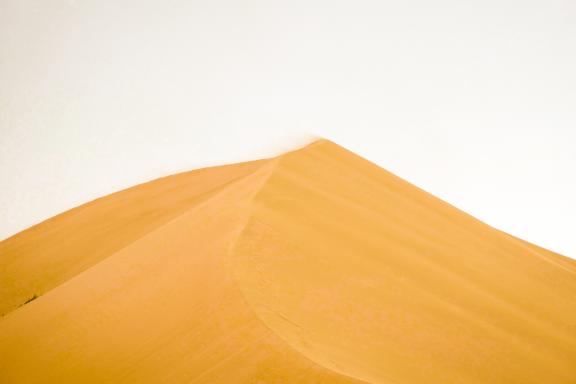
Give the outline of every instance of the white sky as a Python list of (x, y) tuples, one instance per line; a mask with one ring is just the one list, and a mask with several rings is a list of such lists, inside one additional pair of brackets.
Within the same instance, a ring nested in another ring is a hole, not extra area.
[(504, 231), (576, 258), (576, 1), (528, 0), (283, 1), (104, 0), (0, 0), (0, 238), (7, 237), (33, 224), (92, 199), (153, 178), (193, 168), (270, 156), (303, 144), (314, 135), (329, 138)]

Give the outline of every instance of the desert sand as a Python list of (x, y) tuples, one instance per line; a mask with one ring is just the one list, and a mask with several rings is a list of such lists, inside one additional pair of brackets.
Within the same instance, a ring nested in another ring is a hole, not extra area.
[(481, 384), (576, 384), (576, 261), (546, 250), (495, 229), (330, 141), (320, 140), (300, 149), (269, 159), (197, 170), (155, 180), (96, 200), (30, 228), (0, 243), (0, 383), (12, 384), (93, 383), (212, 383), (255, 384), (284, 383)]

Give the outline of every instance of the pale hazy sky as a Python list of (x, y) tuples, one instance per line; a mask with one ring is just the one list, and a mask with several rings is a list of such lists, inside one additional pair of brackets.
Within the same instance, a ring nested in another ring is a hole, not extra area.
[(92, 199), (153, 178), (193, 168), (269, 156), (304, 144), (314, 135), (323, 136), (341, 144), (500, 229), (569, 256), (576, 257), (576, 1), (545, 0), (298, 1), (64, 0), (0, 0), (0, 238), (5, 238), (33, 224)]

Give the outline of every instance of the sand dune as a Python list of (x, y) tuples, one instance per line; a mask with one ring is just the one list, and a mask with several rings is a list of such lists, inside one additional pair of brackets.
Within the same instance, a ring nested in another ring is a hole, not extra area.
[(0, 243), (0, 383), (365, 383), (410, 384), (417, 383), (576, 384), (576, 262), (498, 231), (331, 142), (322, 139), (306, 147), (272, 159), (204, 169), (163, 178), (98, 199), (38, 225)]

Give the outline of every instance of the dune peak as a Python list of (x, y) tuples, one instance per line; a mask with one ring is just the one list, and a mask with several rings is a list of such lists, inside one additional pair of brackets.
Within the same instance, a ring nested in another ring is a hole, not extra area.
[(331, 141), (320, 138), (303, 147), (268, 159), (201, 169), (160, 178), (89, 202), (0, 242), (0, 382), (13, 383), (362, 383), (409, 384), (424, 383), (565, 384), (576, 382), (576, 264), (572, 260), (519, 239), (491, 227)]

